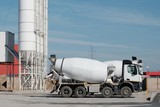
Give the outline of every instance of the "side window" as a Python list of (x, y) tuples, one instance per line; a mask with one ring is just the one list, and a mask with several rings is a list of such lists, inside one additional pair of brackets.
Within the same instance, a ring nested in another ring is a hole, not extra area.
[(130, 65), (127, 67), (128, 73), (130, 73), (134, 75), (138, 74), (137, 73), (137, 71), (136, 66), (132, 65)]

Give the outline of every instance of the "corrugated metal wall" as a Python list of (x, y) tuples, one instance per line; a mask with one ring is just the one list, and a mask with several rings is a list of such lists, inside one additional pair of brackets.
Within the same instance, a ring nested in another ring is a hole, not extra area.
[[(14, 63), (13, 64), (9, 63), (0, 63), (0, 75), (13, 75), (13, 74), (17, 76), (18, 76), (19, 72), (19, 63), (17, 58), (14, 58)], [(18, 45), (15, 45), (14, 48), (18, 53)], [(14, 71), (13, 69), (14, 67)]]
[[(14, 57), (14, 63), (0, 63), (0, 91), (3, 90), (18, 90), (19, 88), (19, 81), (18, 77), (19, 71), (19, 63), (18, 59)], [(14, 50), (18, 52), (18, 45), (14, 45)]]

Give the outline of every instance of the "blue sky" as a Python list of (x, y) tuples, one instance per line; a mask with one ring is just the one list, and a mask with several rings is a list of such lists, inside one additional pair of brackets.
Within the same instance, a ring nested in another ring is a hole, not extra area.
[[(159, 13), (160, 7), (160, 0), (49, 0), (49, 38), (48, 42), (49, 46), (49, 54), (56, 54), (58, 58), (67, 57), (80, 57), (91, 58), (91, 52), (93, 52), (93, 58), (102, 61), (118, 59), (118, 60), (125, 59), (130, 59), (133, 55), (143, 60), (144, 66), (144, 71), (146, 66), (149, 66), (149, 69), (153, 71), (160, 70), (160, 11)], [(1, 0), (0, 5), (0, 30), (4, 31), (8, 30), (16, 34), (16, 41), (17, 43), (18, 27), (18, 0)], [(90, 50), (93, 49), (93, 51)]]

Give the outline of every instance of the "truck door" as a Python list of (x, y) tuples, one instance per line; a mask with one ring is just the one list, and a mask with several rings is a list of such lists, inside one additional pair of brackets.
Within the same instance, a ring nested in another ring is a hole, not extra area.
[(129, 64), (131, 65), (124, 65), (124, 80), (127, 80), (133, 82), (142, 82), (141, 75), (140, 75), (138, 70), (139, 70), (137, 66), (135, 65)]

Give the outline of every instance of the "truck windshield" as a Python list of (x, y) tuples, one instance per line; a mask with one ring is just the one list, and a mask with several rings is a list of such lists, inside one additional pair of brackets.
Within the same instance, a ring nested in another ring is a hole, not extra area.
[(137, 67), (134, 65), (130, 65), (127, 67), (128, 73), (130, 73), (134, 75), (138, 74), (137, 73)]

